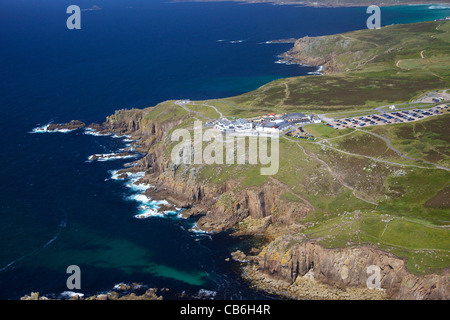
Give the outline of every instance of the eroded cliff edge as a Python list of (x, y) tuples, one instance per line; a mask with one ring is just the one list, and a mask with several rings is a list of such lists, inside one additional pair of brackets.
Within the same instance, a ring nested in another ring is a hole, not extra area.
[[(269, 243), (262, 248), (256, 248), (256, 255), (247, 257), (248, 264), (245, 268), (246, 277), (258, 288), (294, 298), (321, 299), (450, 299), (448, 269), (439, 275), (435, 274), (420, 276), (409, 273), (405, 267), (405, 261), (393, 255), (371, 247), (353, 247), (328, 249), (305, 237), (301, 232), (304, 226), (300, 221), (315, 209), (306, 201), (289, 201), (282, 196), (288, 188), (275, 179), (269, 179), (264, 185), (241, 188), (236, 192), (239, 183), (238, 179), (228, 179), (221, 183), (212, 183), (199, 178), (199, 167), (173, 164), (168, 156), (171, 130), (190, 120), (188, 115), (165, 117), (156, 116), (158, 109), (166, 106), (158, 106), (141, 110), (119, 110), (101, 125), (94, 126), (98, 132), (112, 132), (119, 135), (127, 134), (137, 141), (136, 149), (146, 155), (133, 166), (122, 171), (146, 171), (143, 181), (155, 186), (147, 191), (147, 195), (155, 199), (166, 199), (177, 206), (185, 209), (183, 215), (194, 215), (199, 217), (197, 224), (203, 231), (220, 232), (232, 229), (236, 234), (263, 235)], [(381, 270), (381, 290), (367, 290), (367, 268), (372, 265), (377, 265)]]

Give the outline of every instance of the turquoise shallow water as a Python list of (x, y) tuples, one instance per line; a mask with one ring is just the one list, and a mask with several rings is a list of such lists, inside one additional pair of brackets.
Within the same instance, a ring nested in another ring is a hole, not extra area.
[[(65, 10), (71, 1), (2, 0), (0, 4), (0, 101), (2, 134), (0, 138), (0, 174), (2, 181), (0, 192), (0, 299), (15, 299), (32, 291), (57, 295), (66, 290), (67, 266), (75, 264), (80, 266), (82, 273), (82, 292), (89, 294), (111, 289), (118, 282), (142, 282), (150, 286), (172, 288), (168, 297), (177, 298), (177, 294), (185, 291), (192, 296), (203, 290), (208, 290), (213, 298), (265, 298), (248, 288), (235, 273), (235, 264), (225, 261), (231, 251), (250, 244), (222, 235), (211, 236), (188, 231), (196, 221), (181, 219), (175, 215), (136, 219), (141, 203), (129, 198), (137, 192), (127, 187), (125, 182), (112, 179), (111, 172), (119, 168), (130, 159), (103, 162), (86, 160), (93, 154), (115, 152), (127, 144), (123, 139), (85, 135), (83, 131), (49, 134), (29, 134), (33, 128), (53, 122), (65, 122), (76, 118), (85, 122), (100, 121), (119, 108), (146, 107), (168, 99), (208, 99), (241, 94), (277, 78), (308, 74), (316, 69), (276, 64), (277, 55), (289, 49), (289, 44), (265, 45), (265, 40), (329, 34), (365, 28), (365, 8), (331, 8), (319, 9), (265, 4), (245, 5), (234, 3), (170, 3), (158, 0), (96, 1), (101, 10), (82, 12), (82, 30), (71, 32), (65, 28)], [(410, 6), (402, 8), (382, 8), (383, 24), (427, 20), (447, 16), (447, 9)], [(91, 1), (77, 1), (82, 9), (92, 7)]]
[(387, 7), (383, 7), (381, 11), (382, 17), (382, 25), (399, 24), (410, 23), (443, 19), (450, 16), (450, 5), (446, 4), (426, 4), (424, 5), (413, 5), (403, 6)]

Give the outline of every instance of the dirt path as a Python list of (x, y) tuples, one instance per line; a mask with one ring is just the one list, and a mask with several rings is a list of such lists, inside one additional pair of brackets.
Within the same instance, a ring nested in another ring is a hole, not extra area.
[(284, 138), (288, 140), (297, 144), (297, 146), (301, 148), (305, 155), (318, 161), (324, 165), (325, 167), (336, 180), (343, 186), (348, 189), (352, 191), (353, 195), (357, 198), (363, 201), (374, 205), (377, 206), (377, 203), (374, 202), (370, 200), (363, 198), (357, 194), (357, 190), (351, 186), (346, 183), (339, 174), (334, 171), (325, 161), (321, 159), (316, 155), (312, 153), (308, 153), (304, 147), (299, 144), (299, 143), (284, 136)]
[(175, 102), (175, 104), (181, 107), (190, 113), (192, 113), (196, 114), (201, 117), (207, 120), (216, 120), (202, 115), (200, 112), (192, 110), (186, 107), (186, 104), (190, 104), (189, 103), (195, 106), (195, 105), (200, 106), (205, 106), (213, 108), (219, 115), (221, 119), (222, 117), (223, 119), (223, 115), (216, 107), (206, 104), (195, 104), (194, 102), (190, 102), (186, 103), (182, 101), (179, 101)]
[(219, 114), (220, 118), (223, 118), (223, 115), (216, 107), (205, 103), (201, 104), (197, 104), (193, 102), (191, 102), (192, 105), (199, 106), (206, 106), (212, 108)]
[(450, 168), (449, 168), (433, 163), (423, 160), (409, 157), (405, 155), (400, 151), (392, 146), (390, 140), (382, 136), (372, 132), (363, 130), (356, 128), (355, 129), (355, 130), (369, 134), (370, 134), (386, 142), (387, 146), (401, 157), (408, 160), (416, 161), (432, 165), (439, 169), (444, 169), (442, 170), (450, 171)]

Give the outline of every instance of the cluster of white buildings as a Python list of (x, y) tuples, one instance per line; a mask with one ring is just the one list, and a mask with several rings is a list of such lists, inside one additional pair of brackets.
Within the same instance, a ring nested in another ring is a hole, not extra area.
[(293, 127), (294, 125), (301, 124), (320, 123), (321, 121), (319, 118), (313, 115), (305, 115), (301, 113), (292, 113), (288, 114), (282, 114), (278, 115), (272, 114), (247, 120), (248, 119), (239, 119), (235, 120), (221, 119), (217, 120), (209, 124), (214, 126), (222, 132), (228, 134), (250, 135), (273, 134), (278, 134)]

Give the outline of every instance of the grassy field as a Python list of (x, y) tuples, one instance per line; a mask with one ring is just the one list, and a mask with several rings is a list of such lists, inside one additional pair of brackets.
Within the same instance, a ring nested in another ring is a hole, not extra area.
[(446, 166), (450, 166), (450, 152), (449, 148), (450, 140), (450, 113), (428, 118), (421, 121), (407, 124), (398, 124), (390, 126), (383, 126), (369, 127), (365, 129), (385, 137), (389, 139), (394, 147), (399, 150), (404, 154), (410, 157), (424, 160)]

